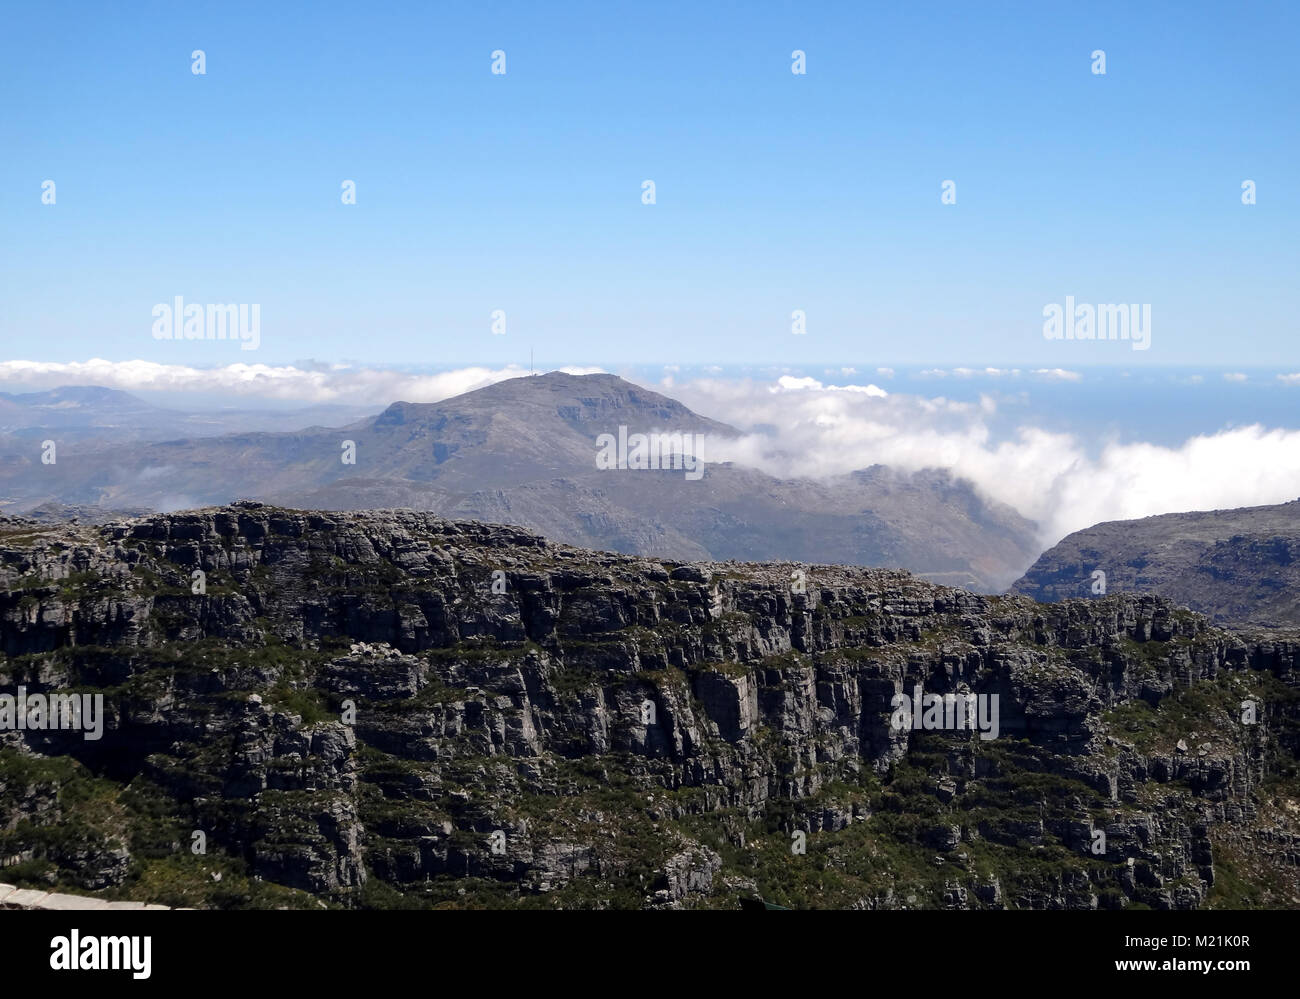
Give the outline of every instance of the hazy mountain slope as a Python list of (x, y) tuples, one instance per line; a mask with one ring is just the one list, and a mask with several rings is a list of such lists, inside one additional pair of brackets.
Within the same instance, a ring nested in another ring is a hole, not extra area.
[[(413, 508), (455, 517), (516, 524), (565, 542), (618, 551), (681, 558), (770, 558), (903, 567), (953, 584), (986, 591), (1002, 590), (1037, 553), (1033, 525), (1009, 508), (982, 501), (968, 484), (932, 471), (908, 476), (877, 467), (827, 480), (780, 480), (753, 469), (713, 464), (701, 480), (688, 480), (683, 472), (596, 468), (597, 438), (602, 434), (665, 432), (734, 436), (737, 431), (615, 376), (550, 374), (501, 382), (436, 404), (394, 403), (378, 416), (343, 427), (177, 440), (106, 450), (80, 448), (75, 441), (60, 449), (57, 466), (41, 466), (35, 456), (0, 474), (0, 485), (34, 504), (41, 501), (172, 510), (250, 498), (321, 509)], [(356, 464), (341, 462), (345, 441), (355, 448)]]
[[(91, 527), (0, 520), (0, 695), (75, 690), (104, 696), (102, 739), (32, 728), (0, 733), (0, 857), (5, 881), (188, 906), (314, 906), (321, 900), (356, 907), (734, 907), (742, 894), (800, 908), (1096, 908), (1300, 907), (1297, 748), (1300, 744), (1300, 640), (1230, 634), (1156, 596), (1129, 594), (1049, 605), (940, 587), (896, 571), (809, 565), (806, 593), (791, 592), (789, 564), (673, 563), (555, 546), (516, 528), (450, 521), (410, 512), (323, 513), (242, 505)], [(969, 692), (998, 705), (998, 729), (922, 731), (893, 723), (891, 698), (920, 684), (933, 694)], [(193, 830), (205, 831), (206, 854), (190, 852)], [(201, 569), (207, 592), (191, 591)], [(1242, 701), (1259, 709), (1244, 723)]]
[(50, 390), (30, 393), (0, 393), (0, 434), (21, 434), (34, 430), (86, 435), (99, 431), (112, 430), (124, 434), (133, 434), (143, 427), (158, 427), (182, 415), (152, 406), (125, 392), (94, 386), (67, 386)]
[(1285, 504), (1216, 511), (1168, 514), (1138, 520), (1107, 522), (1073, 533), (1043, 554), (1010, 590), (1043, 601), (1090, 595), (1093, 570), (1104, 571), (1108, 592), (1133, 591), (1157, 593), (1227, 625), (1300, 626), (1300, 503), (1300, 499)]
[(54, 436), (61, 442), (94, 440), (107, 444), (206, 436), (245, 431), (282, 431), (328, 422), (350, 422), (378, 408), (328, 404), (304, 407), (243, 409), (229, 408), (186, 411), (152, 405), (127, 392), (95, 386), (66, 386), (46, 391), (19, 393), (0, 393), (0, 452), (33, 453), (32, 443)]

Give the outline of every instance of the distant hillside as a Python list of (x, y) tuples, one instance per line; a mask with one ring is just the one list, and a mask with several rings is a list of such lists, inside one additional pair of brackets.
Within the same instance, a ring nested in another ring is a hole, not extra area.
[(1134, 591), (1155, 593), (1206, 615), (1222, 625), (1300, 626), (1300, 499), (1285, 504), (1216, 511), (1168, 514), (1138, 520), (1107, 522), (1073, 533), (1042, 555), (1010, 591), (1045, 602), (1092, 595), (1092, 572), (1104, 571), (1107, 592)]
[(227, 408), (187, 411), (155, 406), (125, 391), (96, 386), (65, 386), (49, 390), (19, 393), (0, 392), (0, 460), (32, 454), (32, 443), (54, 436), (60, 443), (97, 441), (103, 444), (167, 440), (182, 437), (210, 436), (241, 431), (294, 429), (324, 422), (347, 422), (374, 413), (377, 407), (329, 404), (287, 409), (258, 408), (252, 409)]
[[(0, 468), (0, 494), (6, 511), (20, 512), (42, 503), (172, 511), (250, 498), (300, 507), (336, 510), (403, 508), (529, 528), (557, 541), (618, 552), (682, 559), (773, 559), (905, 568), (944, 584), (998, 592), (1020, 573), (1037, 552), (1034, 525), (1009, 508), (985, 501), (968, 483), (936, 470), (909, 475), (878, 466), (826, 480), (781, 480), (751, 468), (714, 463), (695, 481), (680, 470), (599, 469), (595, 461), (601, 434), (665, 432), (732, 438), (738, 430), (693, 412), (675, 400), (608, 374), (578, 376), (556, 373), (511, 379), (435, 404), (394, 403), (379, 415), (338, 428), (315, 427), (284, 433), (242, 433), (105, 447), (60, 440), (57, 465), (41, 465), (37, 448)], [(341, 461), (345, 441), (354, 445), (355, 464)]]

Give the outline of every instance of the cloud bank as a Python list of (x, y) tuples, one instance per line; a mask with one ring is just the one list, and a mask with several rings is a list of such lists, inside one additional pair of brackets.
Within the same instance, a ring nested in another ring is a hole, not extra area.
[[(527, 370), (513, 364), (501, 368), (471, 367), (429, 374), (411, 373), (393, 369), (337, 364), (270, 365), (237, 363), (209, 369), (139, 360), (116, 362), (96, 358), (85, 362), (43, 362), (19, 360), (0, 362), (0, 383), (14, 383), (41, 389), (70, 385), (95, 385), (131, 392), (179, 392), (320, 403), (342, 403), (385, 406), (395, 401), (435, 402), (500, 381), (528, 374)], [(571, 374), (599, 373), (605, 369), (590, 367), (569, 367), (558, 369)]]
[(875, 386), (825, 386), (812, 379), (785, 378), (772, 385), (750, 382), (700, 380), (676, 385), (673, 395), (696, 411), (749, 431), (737, 441), (710, 439), (703, 455), (708, 461), (731, 460), (786, 477), (838, 475), (879, 463), (911, 472), (925, 468), (945, 468), (971, 481), (984, 496), (1005, 503), (1039, 524), (1041, 543), (1051, 546), (1069, 533), (1104, 521), (1136, 518), (1171, 512), (1217, 509), (1278, 503), (1300, 498), (1300, 431), (1252, 425), (1189, 438), (1177, 447), (1112, 441), (1091, 457), (1082, 436), (1022, 425), (1011, 436), (995, 441), (988, 425), (999, 404), (986, 394), (977, 403), (887, 393)]

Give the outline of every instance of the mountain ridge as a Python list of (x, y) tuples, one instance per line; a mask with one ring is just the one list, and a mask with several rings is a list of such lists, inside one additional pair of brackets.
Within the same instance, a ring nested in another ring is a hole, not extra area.
[[(634, 433), (700, 434), (721, 442), (738, 436), (738, 429), (695, 413), (676, 400), (609, 374), (577, 375), (554, 372), (502, 381), (437, 403), (394, 402), (375, 417), (340, 428), (314, 427), (282, 433), (251, 432), (79, 452), (76, 441), (61, 450), (58, 465), (42, 467), (31, 453), (0, 473), (0, 489), (9, 492), (12, 511), (43, 503), (170, 510), (201, 507), (245, 497), (291, 506), (345, 509), (411, 507), (458, 518), (514, 523), (567, 543), (682, 557), (765, 558), (897, 565), (986, 592), (1004, 589), (1038, 553), (1034, 526), (1009, 507), (983, 499), (968, 483), (934, 472), (903, 473), (872, 468), (832, 478), (787, 480), (732, 463), (705, 464), (701, 481), (686, 481), (683, 472), (597, 468), (597, 439), (624, 426)], [(349, 442), (356, 464), (340, 461)]]
[(1106, 592), (1127, 591), (1159, 593), (1226, 626), (1300, 627), (1300, 499), (1285, 503), (1232, 509), (1172, 513), (1125, 521), (1109, 521), (1072, 533), (1043, 554), (1009, 590), (1044, 602), (1090, 595), (1095, 582), (1093, 572), (1105, 572)]

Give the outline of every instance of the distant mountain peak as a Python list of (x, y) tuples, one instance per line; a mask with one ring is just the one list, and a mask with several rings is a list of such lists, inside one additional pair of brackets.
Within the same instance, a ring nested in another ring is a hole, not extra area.
[(535, 426), (544, 426), (546, 421), (558, 420), (588, 437), (601, 432), (614, 432), (621, 423), (637, 430), (669, 429), (735, 436), (739, 433), (735, 428), (695, 413), (679, 401), (610, 373), (576, 375), (554, 370), (543, 374), (509, 378), (436, 403), (395, 402), (374, 420), (375, 429), (420, 422), (441, 426), (453, 419), (481, 421), (498, 414), (516, 418)]

